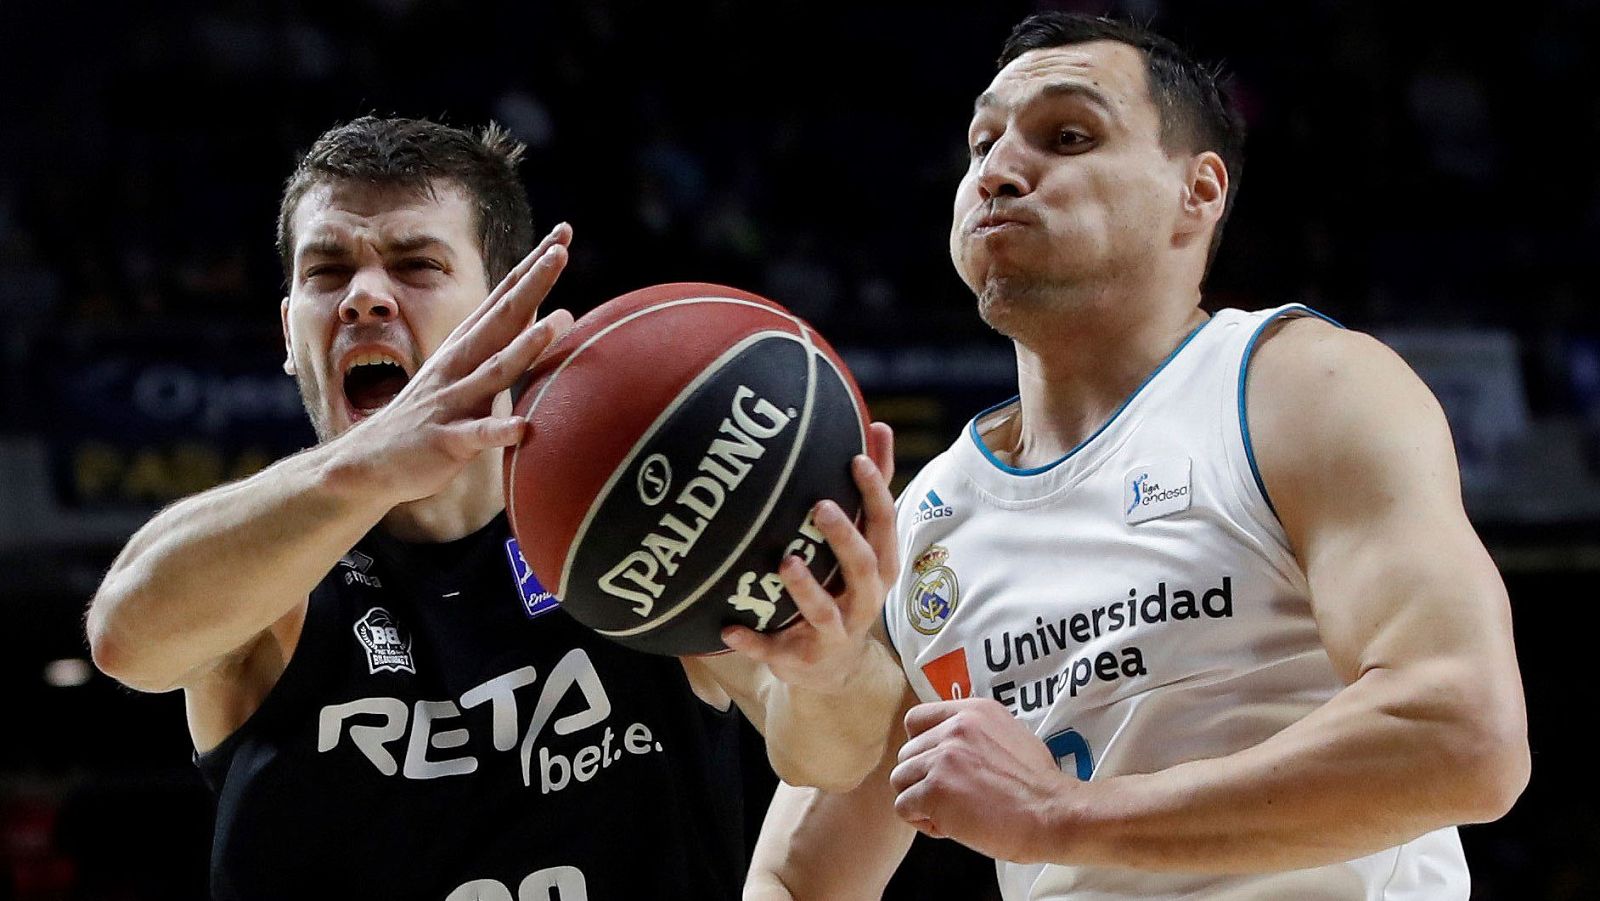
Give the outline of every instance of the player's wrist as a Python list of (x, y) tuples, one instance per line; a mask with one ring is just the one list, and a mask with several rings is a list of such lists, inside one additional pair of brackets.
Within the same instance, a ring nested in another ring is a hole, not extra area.
[(362, 442), (347, 440), (351, 432), (317, 447), (311, 452), (317, 456), (314, 473), (317, 489), (324, 494), (345, 502), (354, 508), (381, 516), (404, 500), (393, 497), (393, 482), (369, 447), (362, 446)]
[(1014, 862), (1080, 865), (1102, 860), (1107, 856), (1104, 849), (1115, 845), (1123, 820), (1119, 787), (1124, 777), (1092, 782), (1083, 782), (1065, 773), (1058, 773), (1047, 800), (1036, 808), (1024, 823), (1021, 856)]

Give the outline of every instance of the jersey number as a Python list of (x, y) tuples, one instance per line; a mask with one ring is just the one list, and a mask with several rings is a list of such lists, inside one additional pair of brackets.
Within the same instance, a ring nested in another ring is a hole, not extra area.
[[(1089, 781), (1093, 775), (1094, 767), (1093, 754), (1087, 742), (1080, 733), (1073, 729), (1067, 729), (1050, 736), (1044, 742), (1063, 772), (1074, 773), (1080, 781)], [(1069, 769), (1067, 762), (1068, 757), (1073, 758), (1073, 768)]]
[(587, 901), (588, 896), (584, 876), (576, 867), (560, 866), (536, 871), (525, 877), (519, 885), (515, 897), (504, 883), (491, 879), (477, 879), (459, 886), (446, 897), (445, 901)]

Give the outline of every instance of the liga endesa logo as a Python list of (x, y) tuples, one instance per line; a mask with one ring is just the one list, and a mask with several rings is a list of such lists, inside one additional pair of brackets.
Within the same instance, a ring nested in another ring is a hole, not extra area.
[(1136, 524), (1189, 509), (1191, 501), (1191, 460), (1187, 458), (1160, 461), (1134, 469), (1125, 475), (1123, 482), (1125, 487), (1123, 516), (1128, 524)]

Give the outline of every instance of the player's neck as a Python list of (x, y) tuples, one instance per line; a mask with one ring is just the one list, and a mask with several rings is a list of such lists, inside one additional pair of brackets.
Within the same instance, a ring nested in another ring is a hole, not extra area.
[(382, 528), (395, 538), (411, 543), (435, 543), (455, 540), (471, 534), (484, 526), (505, 507), (501, 474), (502, 454), (498, 448), (481, 454), (464, 468), (442, 491), (430, 497), (397, 506), (382, 519)]
[(1020, 401), (1018, 414), (991, 439), (991, 445), (1012, 467), (1030, 468), (1056, 461), (1094, 434), (1195, 329), (1209, 318), (1199, 307), (1167, 304), (1140, 317), (1128, 317), (1128, 308), (1101, 307), (1061, 322), (1059, 328), (1034, 340), (1016, 340)]

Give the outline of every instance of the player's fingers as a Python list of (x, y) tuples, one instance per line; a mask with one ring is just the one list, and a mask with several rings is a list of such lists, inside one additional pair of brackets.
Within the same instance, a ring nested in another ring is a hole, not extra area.
[(558, 243), (565, 245), (570, 243), (572, 235), (571, 227), (563, 221), (550, 231), (499, 283), (480, 306), (452, 331), (451, 338), (468, 331), (497, 304), (507, 291), (519, 283), (543, 256), (546, 250)]
[(882, 579), (877, 557), (872, 546), (834, 501), (822, 501), (816, 505), (813, 521), (836, 556), (843, 571), (846, 589), (836, 603), (841, 606), (848, 626), (857, 626), (875, 616), (882, 599)]
[(776, 655), (774, 636), (765, 635), (747, 627), (735, 625), (724, 628), (719, 635), (728, 648), (759, 663), (770, 665)]
[(487, 417), (467, 422), (460, 431), (470, 451), (479, 452), (490, 448), (511, 446), (521, 442), (526, 430), (527, 421), (524, 417), (512, 416), (508, 417)]
[(536, 261), (531, 271), (505, 294), (470, 330), (460, 335), (454, 346), (449, 349), (449, 367), (445, 372), (458, 377), (474, 369), (483, 361), (512, 342), (517, 334), (525, 330), (568, 261), (565, 245), (554, 244)]
[(491, 300), (497, 300), (516, 287), (527, 275), (550, 248), (557, 245), (570, 246), (572, 238), (572, 228), (567, 222), (560, 222), (542, 238), (538, 244), (497, 284), (489, 296)]
[(935, 800), (933, 787), (928, 780), (919, 777), (917, 781), (908, 784), (904, 787), (896, 786), (897, 794), (894, 803), (895, 813), (904, 821), (915, 826), (921, 823), (934, 821), (934, 812), (933, 807)]
[(530, 365), (571, 323), (571, 316), (563, 311), (558, 311), (536, 325), (520, 334), (505, 347), (481, 362), (472, 372), (457, 379), (450, 390), (469, 409), (473, 408), (486, 396), (493, 396), (510, 387), (525, 374)]
[(536, 260), (532, 269), (505, 292), (496, 308), (484, 317), (466, 338), (474, 342), (488, 342), (495, 346), (504, 346), (514, 335), (523, 331), (536, 316), (538, 308), (570, 259), (566, 244), (554, 243)]
[(931, 755), (919, 754), (907, 759), (903, 759), (892, 768), (889, 777), (890, 784), (896, 792), (904, 792), (923, 780), (931, 769), (932, 763)]
[(898, 569), (894, 502), (879, 466), (865, 455), (858, 455), (852, 462), (852, 472), (863, 499), (863, 536), (874, 555), (873, 564), (879, 579), (886, 585), (892, 582)]
[(803, 619), (820, 632), (832, 635), (841, 633), (845, 627), (844, 617), (837, 600), (820, 585), (807, 567), (796, 557), (791, 555), (785, 558), (780, 565), (778, 574)]
[(524, 377), (537, 360), (542, 355), (573, 326), (572, 315), (564, 310), (557, 310), (516, 335), (501, 349), (491, 354), (470, 373), (464, 373), (456, 379), (460, 389), (469, 393), (497, 393), (511, 387)]
[(564, 309), (558, 309), (549, 314), (537, 324), (549, 321), (551, 332), (550, 339), (545, 348), (536, 355), (535, 360), (547, 350), (567, 334), (575, 324), (575, 320), (572, 314)]
[(564, 310), (556, 310), (507, 344), (506, 348), (491, 356), (461, 383), (465, 390), (482, 390), (491, 394), (505, 390), (522, 377), (533, 363), (573, 325), (573, 314)]
[(904, 723), (907, 734), (913, 739), (930, 730), (954, 716), (970, 705), (971, 698), (949, 701), (943, 701), (919, 704), (911, 708), (906, 714)]
[(894, 471), (894, 436), (892, 428), (886, 423), (874, 422), (869, 424), (867, 432), (867, 453), (879, 469), (886, 484), (892, 482)]
[(938, 748), (951, 738), (954, 723), (946, 719), (922, 732), (911, 734), (907, 741), (902, 744), (897, 754), (897, 758), (901, 763), (916, 759)]

